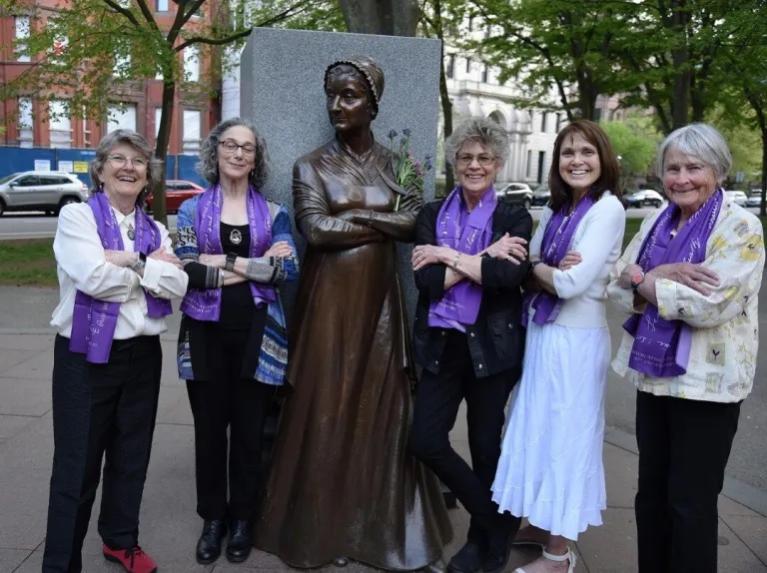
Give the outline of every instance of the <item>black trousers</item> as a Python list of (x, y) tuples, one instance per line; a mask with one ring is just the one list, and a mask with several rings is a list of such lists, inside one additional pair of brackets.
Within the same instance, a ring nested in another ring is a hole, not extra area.
[(52, 389), (54, 444), (53, 470), (51, 479), (46, 542), (43, 561), (43, 572), (81, 572), (81, 548), (88, 526), (104, 458), (102, 500), (97, 529), (105, 544), (113, 548), (130, 548), (138, 544), (139, 510), (150, 456), (160, 385), (162, 355), (159, 336), (147, 336), (113, 342), (108, 364), (89, 364), (84, 355), (69, 352), (69, 339), (57, 335), (55, 343)]
[(639, 451), (639, 479), (635, 505), (638, 535), (639, 571), (643, 573), (715, 573), (717, 568), (718, 515), (717, 500), (723, 486), (724, 473), (737, 427), (741, 403), (718, 403), (659, 396), (637, 391), (636, 432)]
[[(454, 494), (471, 515), (469, 539), (482, 543), (501, 525), (505, 533), (518, 527), (520, 519), (507, 514), (500, 519), (497, 506), (491, 499), (491, 488), (501, 450), (502, 431), (505, 419), (504, 411), (509, 394), (519, 377), (519, 371), (508, 371), (484, 378), (476, 379), (465, 335), (456, 331), (447, 334), (448, 339), (443, 352), (439, 375), (424, 371), (417, 388), (409, 445), (410, 452), (431, 469)], [(460, 404), (466, 399), (469, 446), (472, 462), (471, 468), (452, 447), (449, 440), (449, 433), (454, 425)]]
[(260, 383), (253, 379), (243, 379), (241, 373), (250, 331), (218, 328), (215, 336), (207, 336), (211, 380), (188, 380), (187, 388), (195, 425), (195, 453), (197, 500), (197, 513), (204, 519), (222, 519), (227, 518), (251, 520), (254, 516), (262, 481), (262, 449), (264, 420), (274, 394), (274, 387)]

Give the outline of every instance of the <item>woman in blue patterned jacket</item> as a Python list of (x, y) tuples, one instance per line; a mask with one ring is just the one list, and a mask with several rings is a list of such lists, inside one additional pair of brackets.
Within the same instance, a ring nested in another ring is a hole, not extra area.
[(265, 199), (258, 190), (266, 176), (266, 143), (249, 122), (235, 117), (215, 126), (201, 147), (200, 173), (212, 184), (205, 192), (183, 203), (178, 216), (178, 244), (176, 252), (189, 276), (189, 290), (181, 306), (183, 314), (179, 338), (178, 359), (180, 377), (185, 379), (195, 424), (197, 511), (205, 522), (196, 550), (196, 560), (205, 565), (218, 559), (227, 529), (230, 535), (226, 553), (229, 562), (244, 562), (251, 549), (251, 527), (261, 480), (260, 469), (264, 417), (276, 386), (283, 384), (287, 357), (285, 323), (278, 292), (279, 285), (298, 277), (296, 251), (287, 210)]

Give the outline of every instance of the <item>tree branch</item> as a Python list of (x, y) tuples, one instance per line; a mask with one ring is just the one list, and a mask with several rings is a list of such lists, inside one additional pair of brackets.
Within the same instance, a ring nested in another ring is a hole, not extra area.
[(174, 48), (174, 51), (179, 52), (190, 45), (194, 44), (223, 45), (247, 36), (251, 33), (252, 28), (250, 28), (222, 38), (211, 38), (199, 36), (190, 37)]
[(129, 10), (123, 7), (115, 1), (111, 0), (103, 0), (106, 4), (118, 13), (122, 15), (126, 18), (137, 28), (141, 28), (141, 24)]

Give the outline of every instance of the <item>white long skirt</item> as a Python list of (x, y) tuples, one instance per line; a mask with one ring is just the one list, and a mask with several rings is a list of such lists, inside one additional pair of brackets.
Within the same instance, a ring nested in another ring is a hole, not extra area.
[(492, 489), (493, 499), (499, 506), (499, 511), (510, 511), (514, 516), (527, 517), (531, 524), (574, 541), (588, 526), (602, 525), (601, 511), (607, 507), (603, 464), (604, 396), (610, 352), (610, 336), (607, 328), (573, 328), (552, 324), (541, 326), (531, 323), (528, 328), (522, 378), (515, 391), (504, 435), (501, 455)]

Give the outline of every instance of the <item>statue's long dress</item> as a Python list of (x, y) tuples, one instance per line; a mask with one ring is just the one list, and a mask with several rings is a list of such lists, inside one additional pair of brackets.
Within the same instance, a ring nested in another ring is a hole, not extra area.
[[(263, 506), (256, 526), (255, 545), (295, 567), (317, 567), (343, 556), (383, 569), (414, 570), (439, 559), (452, 533), (436, 477), (406, 453), (411, 404), (410, 381), (406, 371), (404, 308), (396, 276), (395, 240), (411, 240), (419, 198), (392, 191), (391, 152), (377, 144), (363, 157), (354, 156), (334, 140), (296, 162), (293, 183), (296, 221), (308, 244), (297, 296), (288, 379), (295, 389), (284, 405)], [(373, 209), (386, 230), (388, 239), (370, 243), (371, 229), (338, 218), (350, 209)]]

